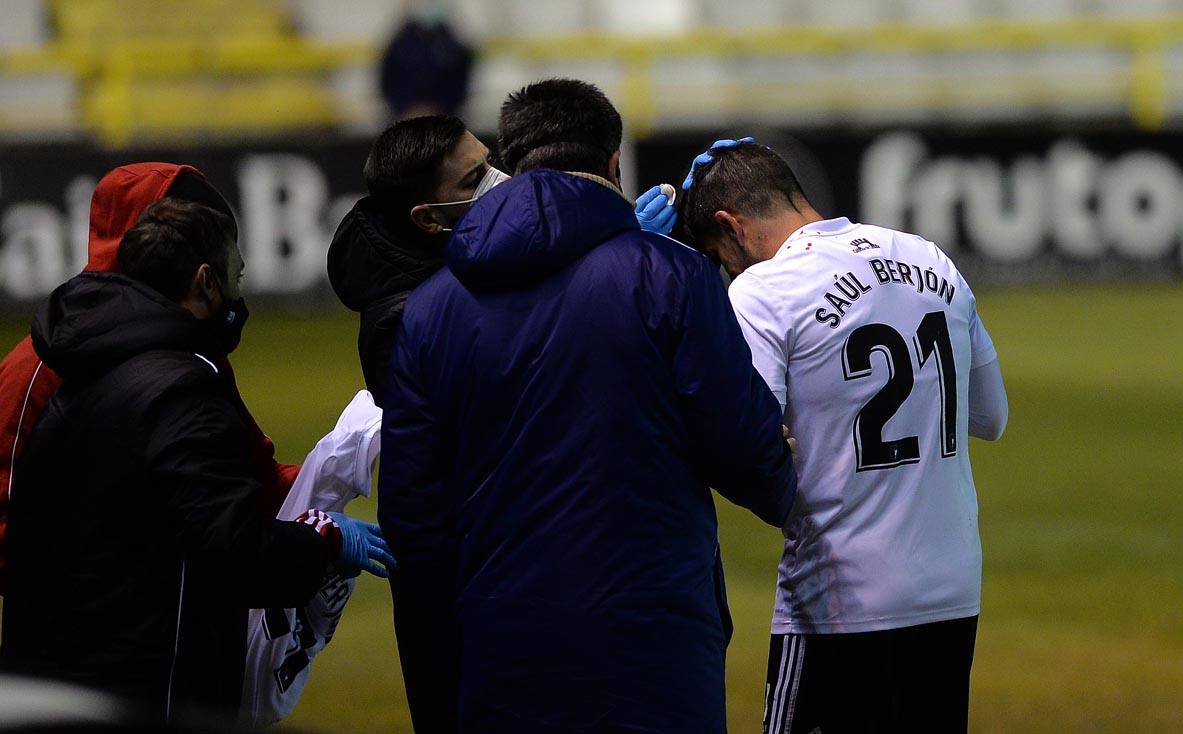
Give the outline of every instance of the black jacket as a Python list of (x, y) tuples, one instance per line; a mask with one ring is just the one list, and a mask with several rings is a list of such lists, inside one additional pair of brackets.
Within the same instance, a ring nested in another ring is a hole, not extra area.
[(11, 587), (5, 602), (0, 657), (8, 670), (90, 685), (144, 702), (152, 715), (165, 717), (192, 706), (231, 713), (240, 704), (248, 608), (301, 605), (313, 596), (328, 568), (330, 546), (312, 527), (266, 518), (248, 449), (241, 398), (216, 367), (219, 356), (210, 327), (151, 289), (117, 274), (80, 274), (56, 291), (37, 314), (32, 330), (34, 347), (64, 381), (40, 420), (17, 467), (12, 494), (10, 548)]
[[(379, 406), (384, 404), (395, 335), (403, 315), (404, 305), (410, 293), (443, 266), (445, 252), (398, 235), (373, 197), (364, 197), (355, 206), (340, 224), (328, 253), (328, 275), (334, 291), (345, 306), (361, 314), (358, 347), (365, 384)], [(455, 650), (450, 647), (452, 630), (435, 617), (419, 615), (417, 605), (405, 603), (404, 588), (397, 573), (391, 580), (397, 639), (415, 731), (448, 733), (455, 730), (455, 700), (453, 680)]]
[(345, 306), (361, 314), (358, 347), (365, 384), (379, 406), (383, 404), (394, 337), (402, 315), (404, 303), (412, 291), (443, 266), (444, 251), (399, 235), (390, 225), (378, 203), (370, 196), (360, 200), (340, 224), (328, 251), (328, 274), (333, 290)]

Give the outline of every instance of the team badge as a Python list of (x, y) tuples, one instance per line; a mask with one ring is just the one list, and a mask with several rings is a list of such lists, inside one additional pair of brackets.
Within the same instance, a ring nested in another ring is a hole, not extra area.
[(880, 249), (879, 246), (864, 238), (859, 238), (852, 241), (850, 244), (852, 248), (852, 252), (857, 253), (863, 252), (872, 249)]

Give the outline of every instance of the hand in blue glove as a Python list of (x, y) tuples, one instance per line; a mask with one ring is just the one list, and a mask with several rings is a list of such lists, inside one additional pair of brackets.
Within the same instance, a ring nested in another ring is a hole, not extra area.
[(690, 170), (682, 185), (683, 191), (689, 191), (692, 185), (695, 172), (700, 166), (705, 165), (713, 161), (713, 157), (710, 151), (720, 148), (730, 148), (738, 146), (741, 143), (755, 143), (754, 138), (749, 136), (738, 140), (726, 139), (717, 140), (711, 145), (709, 150), (699, 155), (694, 159)]
[(357, 577), (363, 570), (385, 579), (398, 566), (378, 525), (351, 518), (344, 513), (328, 513), (340, 529), (342, 542), (340, 554), (334, 562), (336, 569), (347, 578)]
[(662, 186), (658, 184), (644, 193), (636, 201), (635, 215), (642, 230), (667, 235), (671, 232), (676, 220), (676, 210), (662, 190)]

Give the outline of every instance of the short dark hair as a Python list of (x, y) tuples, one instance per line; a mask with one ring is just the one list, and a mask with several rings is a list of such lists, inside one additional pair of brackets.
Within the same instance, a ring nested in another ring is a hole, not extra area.
[(117, 253), (117, 266), (120, 273), (150, 286), (174, 302), (181, 302), (188, 292), (194, 273), (203, 264), (209, 264), (223, 285), (227, 283), (230, 246), (235, 240), (233, 222), (224, 214), (204, 205), (179, 199), (166, 197), (155, 202), (146, 208), (135, 224), (122, 238)]
[(755, 216), (768, 215), (777, 205), (795, 208), (809, 203), (789, 164), (774, 150), (758, 143), (741, 143), (737, 147), (712, 149), (713, 161), (697, 168), (691, 189), (678, 199), (680, 229), (675, 235), (692, 246), (706, 238), (725, 234), (723, 226), (714, 219), (716, 211), (724, 210)]
[(509, 95), (501, 108), (498, 135), (500, 156), (511, 175), (539, 168), (550, 168), (603, 175), (607, 174), (609, 160), (620, 147), (622, 136), (622, 121), (619, 113), (600, 89), (590, 83), (567, 79), (551, 79), (529, 85)]
[(468, 129), (463, 121), (453, 116), (421, 116), (400, 121), (383, 131), (372, 145), (364, 167), (364, 177), (370, 194), (381, 201), (397, 215), (390, 217), (391, 223), (401, 231), (413, 231), (409, 213), (413, 207), (426, 201), (438, 185), (441, 163), (457, 146)]

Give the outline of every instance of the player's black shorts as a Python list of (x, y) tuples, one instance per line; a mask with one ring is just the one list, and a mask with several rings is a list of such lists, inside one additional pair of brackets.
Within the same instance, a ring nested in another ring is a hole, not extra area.
[(977, 616), (885, 631), (840, 634), (778, 635), (771, 636), (763, 728), (764, 734), (830, 734), (896, 732), (965, 732), (967, 728), (970, 672), (975, 647)]

